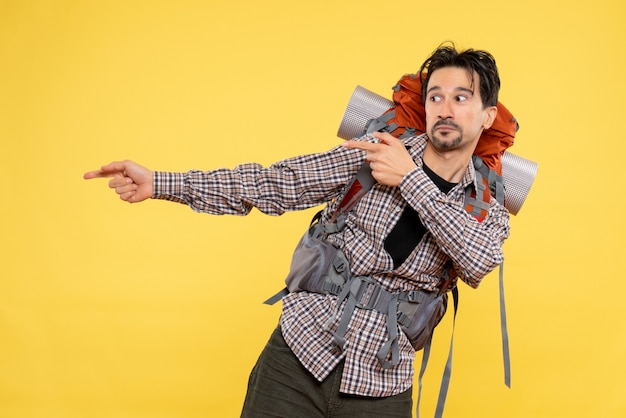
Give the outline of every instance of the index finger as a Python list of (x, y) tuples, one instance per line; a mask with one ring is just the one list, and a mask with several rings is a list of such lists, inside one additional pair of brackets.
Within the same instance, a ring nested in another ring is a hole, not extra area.
[(102, 166), (99, 170), (90, 171), (83, 174), (83, 179), (104, 178), (112, 177), (118, 174), (123, 174), (125, 170), (124, 164), (115, 162), (107, 165)]
[(111, 177), (115, 174), (111, 173), (105, 173), (104, 171), (100, 170), (94, 170), (96, 171), (91, 171), (83, 173), (83, 178), (86, 179), (102, 178)]
[(372, 151), (376, 149), (381, 144), (362, 141), (354, 140), (348, 140), (343, 143), (342, 146), (346, 148), (353, 149), (359, 149), (367, 151)]

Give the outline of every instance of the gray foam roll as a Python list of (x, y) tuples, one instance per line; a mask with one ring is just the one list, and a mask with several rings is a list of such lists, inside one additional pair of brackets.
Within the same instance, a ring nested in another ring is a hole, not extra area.
[(349, 140), (362, 135), (368, 121), (381, 115), (390, 108), (394, 106), (393, 102), (366, 89), (357, 85), (347, 106), (337, 134), (341, 139)]
[(505, 151), (501, 158), (502, 168), (502, 176), (504, 181), (505, 191), (505, 206), (511, 214), (517, 215), (527, 197), (536, 176), (539, 164), (509, 152)]

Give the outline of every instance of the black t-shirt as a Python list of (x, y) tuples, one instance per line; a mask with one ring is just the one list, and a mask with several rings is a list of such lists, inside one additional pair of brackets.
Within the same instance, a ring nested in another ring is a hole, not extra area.
[[(416, 247), (422, 238), (426, 230), (419, 217), (418, 213), (411, 207), (407, 206), (394, 227), (385, 240), (384, 245), (386, 251), (391, 255), (395, 268), (401, 265)], [(456, 184), (448, 182), (439, 176), (424, 164), (423, 165), (424, 171), (435, 184), (442, 192), (447, 194)]]

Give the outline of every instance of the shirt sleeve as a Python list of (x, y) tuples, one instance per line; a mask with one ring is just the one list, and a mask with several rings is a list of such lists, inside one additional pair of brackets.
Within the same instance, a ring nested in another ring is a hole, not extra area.
[(428, 177), (420, 166), (406, 176), (400, 185), (402, 194), (407, 201), (418, 213), (424, 225), (437, 242), (440, 247), (452, 260), (461, 279), (473, 288), (478, 287), (482, 278), (503, 262), (503, 253), (502, 246), (505, 240), (509, 235), (509, 212), (492, 197), (488, 214), (481, 223), (465, 211), (463, 200), (442, 193)]
[(266, 167), (256, 163), (241, 164), (232, 169), (219, 169), (207, 171), (191, 170), (185, 173), (155, 172), (153, 183), (153, 198), (172, 201), (189, 205), (195, 211), (219, 215), (227, 214), (238, 215), (246, 215), (255, 207), (264, 213), (271, 215), (280, 215), (285, 212), (304, 209), (324, 203), (337, 196), (358, 169), (360, 153), (338, 146), (325, 153), (310, 154), (283, 160)]

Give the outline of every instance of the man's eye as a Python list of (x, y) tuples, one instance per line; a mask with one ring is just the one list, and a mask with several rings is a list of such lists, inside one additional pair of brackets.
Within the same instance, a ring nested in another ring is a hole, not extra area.
[(469, 99), (465, 96), (457, 96), (456, 100), (459, 102), (463, 102)]
[(430, 101), (434, 102), (438, 102), (441, 101), (441, 97), (435, 95), (430, 97)]

